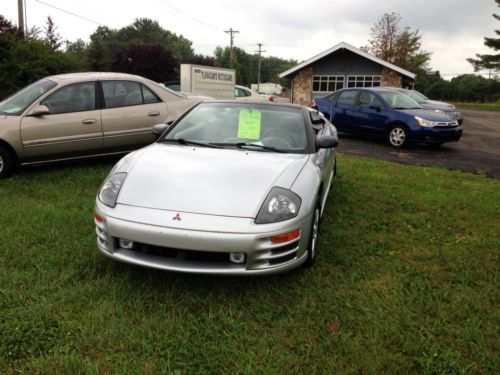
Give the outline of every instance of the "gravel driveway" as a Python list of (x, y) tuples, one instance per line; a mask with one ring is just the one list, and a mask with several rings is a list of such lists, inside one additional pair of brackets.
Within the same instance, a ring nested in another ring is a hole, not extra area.
[(356, 155), (408, 164), (443, 167), (449, 169), (477, 173), (484, 173), (490, 177), (500, 179), (500, 111), (493, 111), (461, 110), (464, 118), (463, 135), (459, 142), (445, 143), (442, 147), (434, 148), (423, 145), (411, 145), (404, 149), (395, 149), (382, 141), (341, 133), (338, 151), (348, 155)]

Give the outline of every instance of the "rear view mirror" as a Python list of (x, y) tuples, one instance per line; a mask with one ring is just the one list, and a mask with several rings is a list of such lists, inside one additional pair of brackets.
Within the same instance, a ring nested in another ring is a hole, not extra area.
[(157, 137), (158, 137), (171, 125), (168, 123), (159, 123), (161, 124), (154, 125), (152, 129), (152, 133)]
[(319, 148), (332, 148), (337, 146), (339, 142), (338, 137), (334, 136), (330, 136), (324, 135), (326, 136), (320, 136), (316, 138), (316, 147)]
[(43, 105), (37, 105), (39, 106), (35, 107), (31, 113), (32, 116), (41, 116), (48, 115), (50, 112), (49, 108), (47, 106)]
[(372, 104), (374, 105), (370, 105), (370, 109), (377, 110), (375, 111), (380, 112), (382, 110), (382, 106), (379, 104)]

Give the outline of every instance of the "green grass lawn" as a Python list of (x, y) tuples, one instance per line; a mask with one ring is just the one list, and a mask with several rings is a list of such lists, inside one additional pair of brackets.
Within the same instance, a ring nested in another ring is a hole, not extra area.
[(462, 109), (481, 110), (493, 110), (500, 111), (500, 102), (488, 103), (467, 103), (456, 102), (452, 103), (455, 104), (458, 109)]
[(223, 374), (478, 374), (499, 372), (500, 333), (499, 284), (498, 280), (500, 241), (500, 181), (481, 176), (432, 168), (417, 167), (339, 155), (339, 172), (324, 218), (317, 263), (313, 268), (273, 277), (254, 278), (212, 277), (161, 272), (115, 263), (97, 253), (92, 216), (95, 193), (113, 163), (108, 161), (29, 169), (0, 184), (0, 373), (18, 374)]

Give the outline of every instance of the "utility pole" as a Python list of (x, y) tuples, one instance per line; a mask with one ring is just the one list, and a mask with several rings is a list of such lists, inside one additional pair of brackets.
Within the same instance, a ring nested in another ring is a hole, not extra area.
[(230, 29), (223, 32), (231, 34), (230, 35), (230, 67), (232, 67), (233, 59), (233, 53), (234, 35), (232, 35), (240, 32), (235, 30), (234, 31), (231, 27)]
[(254, 51), (257, 52), (259, 54), (258, 65), (258, 88), (257, 92), (261, 93), (260, 92), (260, 85), (261, 67), (261, 55), (263, 52), (267, 52), (264, 50), (262, 50), (262, 43), (257, 43), (258, 49), (259, 47), (258, 51)]
[(24, 11), (23, 0), (18, 0), (18, 27), (24, 38), (25, 33), (24, 16)]

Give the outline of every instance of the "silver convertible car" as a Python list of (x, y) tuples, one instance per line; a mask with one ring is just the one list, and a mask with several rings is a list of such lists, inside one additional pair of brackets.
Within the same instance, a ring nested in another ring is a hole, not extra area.
[(316, 257), (320, 221), (336, 170), (335, 147), (338, 143), (337, 132), (331, 123), (316, 112), (301, 106), (285, 104), (234, 102), (204, 102), (194, 107), (171, 125), (159, 124), (152, 129), (159, 137), (155, 143), (127, 155), (116, 164), (104, 182), (97, 196), (94, 220), (96, 227), (98, 248), (106, 256), (127, 263), (170, 271), (232, 275), (272, 274), (287, 271), (302, 265), (312, 265)]

